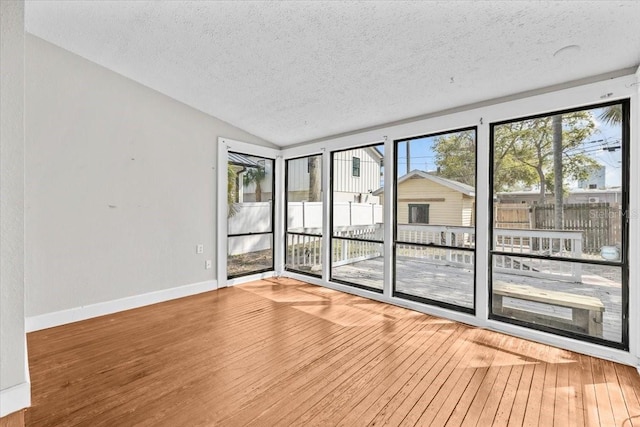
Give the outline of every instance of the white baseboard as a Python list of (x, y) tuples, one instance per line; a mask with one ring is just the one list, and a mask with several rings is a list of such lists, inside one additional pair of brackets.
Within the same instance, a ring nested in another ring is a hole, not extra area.
[(27, 333), (75, 322), (105, 315), (175, 299), (205, 292), (217, 289), (217, 280), (211, 280), (148, 293), (100, 303), (29, 317), (25, 318), (25, 328)]
[(30, 383), (24, 382), (14, 386), (0, 391), (0, 418), (25, 408), (28, 408), (31, 404)]

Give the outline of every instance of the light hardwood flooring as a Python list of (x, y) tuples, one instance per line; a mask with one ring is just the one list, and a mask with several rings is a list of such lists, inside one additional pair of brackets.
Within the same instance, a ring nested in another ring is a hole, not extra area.
[(640, 377), (634, 368), (434, 317), (288, 279), (260, 281), (27, 334), (33, 405), (26, 413), (26, 426), (290, 426), (334, 425), (481, 426), (640, 426)]

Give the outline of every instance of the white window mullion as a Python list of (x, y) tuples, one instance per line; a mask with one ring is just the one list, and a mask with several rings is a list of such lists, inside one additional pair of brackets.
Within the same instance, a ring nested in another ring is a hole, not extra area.
[(384, 152), (384, 204), (383, 208), (384, 242), (384, 268), (383, 295), (389, 298), (392, 296), (393, 288), (393, 254), (394, 240), (393, 231), (395, 218), (393, 216), (393, 206), (395, 198), (394, 191), (395, 172), (394, 151), (394, 141), (385, 135)]
[(476, 234), (475, 265), (476, 272), (475, 281), (475, 303), (476, 317), (480, 325), (486, 324), (489, 312), (489, 292), (488, 287), (489, 279), (488, 275), (489, 265), (489, 251), (492, 245), (488, 240), (489, 232), (491, 226), (489, 213), (494, 204), (490, 201), (491, 191), (489, 187), (490, 159), (489, 153), (490, 141), (490, 128), (489, 124), (481, 120), (477, 127), (476, 140), (476, 165), (477, 169), (476, 176), (476, 217), (475, 230)]
[(323, 241), (322, 250), (322, 277), (325, 282), (329, 281), (331, 265), (331, 241), (332, 231), (330, 227), (330, 215), (332, 214), (331, 203), (331, 190), (330, 186), (331, 176), (331, 153), (323, 148), (322, 149), (322, 208), (323, 212), (322, 219), (322, 236)]

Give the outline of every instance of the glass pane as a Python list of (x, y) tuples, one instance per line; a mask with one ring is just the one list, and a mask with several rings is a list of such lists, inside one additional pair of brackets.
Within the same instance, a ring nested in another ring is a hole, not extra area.
[(333, 233), (335, 237), (349, 237), (361, 239), (383, 241), (383, 198), (382, 179), (384, 144), (375, 146), (371, 146), (336, 152), (332, 154), (333, 160), (332, 169), (333, 179), (332, 183)]
[(464, 130), (433, 136), (422, 137), (411, 140), (399, 142), (397, 146), (397, 188), (396, 201), (397, 207), (398, 241), (429, 243), (451, 246), (475, 247), (475, 189), (476, 167), (476, 130)]
[(492, 312), (498, 315), (585, 335), (596, 337), (615, 342), (622, 342), (622, 267), (535, 259), (512, 256), (493, 256), (493, 295)]
[(396, 244), (396, 273), (395, 290), (410, 295), (425, 298), (472, 309), (474, 308), (474, 251), (449, 249), (402, 244)]
[(622, 241), (624, 213), (622, 203), (622, 160), (624, 155), (622, 140), (622, 104), (523, 120), (495, 126), (493, 136), (494, 236), (494, 249), (502, 251), (538, 254), (584, 259), (608, 260), (621, 262), (624, 245)]
[(262, 234), (260, 235), (229, 237), (228, 242), (227, 269), (227, 276), (232, 277), (249, 274), (259, 271), (273, 269), (273, 253), (272, 234)]
[(228, 192), (227, 196), (229, 205), (228, 218), (228, 235), (238, 234), (272, 232), (273, 190), (273, 160), (260, 157), (237, 153), (229, 153), (229, 159), (227, 168), (228, 180)]
[(310, 234), (321, 236), (323, 219), (322, 198), (322, 155), (317, 155), (297, 159), (287, 160), (286, 172), (287, 176), (287, 231)]
[(286, 268), (304, 272), (311, 275), (322, 276), (322, 240), (321, 236), (315, 236), (296, 234), (287, 234)]
[(384, 275), (383, 244), (379, 243), (364, 241), (356, 241), (334, 238), (332, 242), (332, 278), (367, 287), (382, 290), (383, 288)]

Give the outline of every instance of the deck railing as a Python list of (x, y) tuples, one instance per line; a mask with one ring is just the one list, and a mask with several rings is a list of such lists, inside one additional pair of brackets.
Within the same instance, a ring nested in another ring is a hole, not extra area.
[[(494, 229), (495, 243), (493, 247), (496, 251), (513, 253), (513, 255), (494, 255), (493, 271), (522, 275), (576, 281), (581, 281), (581, 267), (580, 263), (553, 262), (542, 259), (521, 258), (517, 255), (551, 255), (578, 259), (582, 258), (582, 233), (578, 231), (566, 231), (519, 229)], [(459, 226), (413, 225), (400, 224), (397, 229), (398, 233), (396, 251), (398, 256), (444, 262), (451, 265), (473, 269), (475, 261), (473, 251), (455, 249), (469, 249), (475, 246), (475, 228)], [(383, 251), (382, 244), (378, 242), (383, 240), (383, 228), (382, 224), (335, 227), (333, 237), (332, 266), (338, 266), (382, 256)], [(295, 268), (302, 266), (310, 267), (321, 264), (321, 228), (301, 228), (289, 231), (287, 240), (288, 266)], [(445, 247), (412, 245), (413, 243), (441, 245)], [(364, 239), (368, 241), (347, 240), (350, 238)]]

